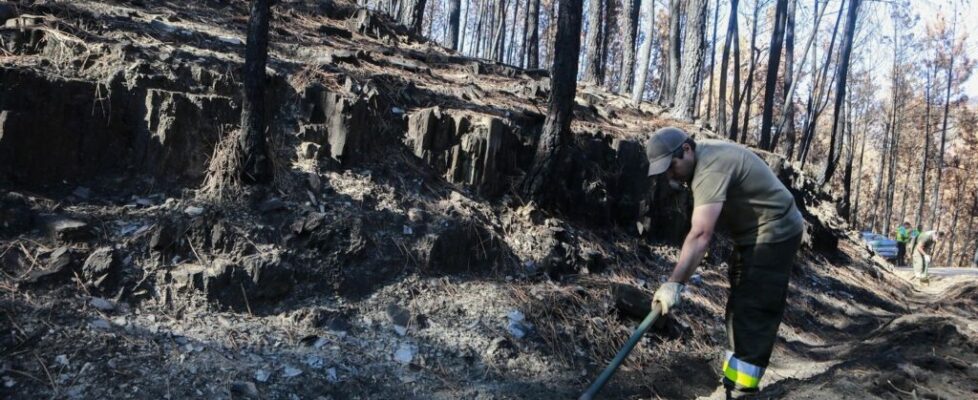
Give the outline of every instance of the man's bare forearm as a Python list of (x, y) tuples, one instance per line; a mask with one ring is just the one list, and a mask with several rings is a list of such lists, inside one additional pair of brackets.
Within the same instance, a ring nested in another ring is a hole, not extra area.
[(684, 283), (692, 276), (705, 254), (712, 236), (712, 232), (698, 231), (691, 231), (685, 238), (679, 259), (668, 281)]

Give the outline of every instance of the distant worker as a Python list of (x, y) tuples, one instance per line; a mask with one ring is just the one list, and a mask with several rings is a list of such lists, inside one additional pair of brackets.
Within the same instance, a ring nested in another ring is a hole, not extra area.
[(801, 241), (804, 223), (793, 196), (772, 171), (755, 153), (738, 144), (717, 140), (694, 141), (681, 129), (668, 127), (656, 131), (647, 142), (646, 152), (650, 163), (649, 176), (665, 173), (673, 187), (689, 184), (694, 202), (690, 230), (685, 239), (678, 260), (667, 282), (660, 286), (653, 296), (653, 304), (658, 303), (664, 315), (679, 303), (684, 285), (699, 265), (708, 247), (718, 221), (722, 218), (735, 244), (735, 257), (729, 271), (730, 289), (726, 309), (728, 347), (722, 368), (722, 384), (728, 400), (750, 397), (759, 391), (760, 381), (768, 364), (783, 316), (790, 277)]
[(911, 224), (907, 221), (906, 221), (897, 228), (896, 236), (897, 248), (896, 266), (904, 266), (906, 263), (906, 248), (910, 239), (911, 231)]
[(919, 280), (923, 283), (929, 283), (928, 269), (931, 267), (931, 260), (936, 241), (943, 238), (943, 232), (931, 230), (920, 233), (912, 243), (911, 257), (914, 274), (914, 278)]

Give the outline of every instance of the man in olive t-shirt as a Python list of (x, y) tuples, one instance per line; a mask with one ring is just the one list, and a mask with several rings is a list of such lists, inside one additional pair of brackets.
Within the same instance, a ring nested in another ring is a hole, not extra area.
[(728, 399), (746, 397), (756, 393), (773, 348), (785, 306), (789, 277), (794, 265), (794, 256), (800, 246), (804, 223), (793, 196), (761, 159), (751, 151), (737, 144), (715, 140), (694, 141), (681, 129), (670, 127), (655, 132), (648, 141), (646, 151), (650, 163), (649, 176), (665, 173), (674, 188), (687, 183), (692, 191), (694, 206), (690, 230), (683, 244), (679, 259), (668, 281), (656, 291), (653, 301), (661, 307), (663, 314), (679, 302), (682, 289), (699, 264), (706, 251), (718, 222), (728, 229), (736, 246), (735, 256), (730, 268), (730, 291), (726, 310), (728, 349), (723, 365), (723, 385)]
[(944, 232), (931, 230), (920, 233), (911, 244), (911, 257), (914, 274), (914, 278), (918, 279), (923, 283), (929, 283), (928, 269), (930, 268), (932, 253), (938, 239), (942, 238)]

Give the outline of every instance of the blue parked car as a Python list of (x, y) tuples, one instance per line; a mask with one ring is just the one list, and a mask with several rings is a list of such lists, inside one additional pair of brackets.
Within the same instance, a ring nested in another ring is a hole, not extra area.
[(873, 232), (861, 232), (862, 238), (869, 246), (873, 252), (888, 260), (895, 260), (898, 252), (896, 240), (887, 237)]

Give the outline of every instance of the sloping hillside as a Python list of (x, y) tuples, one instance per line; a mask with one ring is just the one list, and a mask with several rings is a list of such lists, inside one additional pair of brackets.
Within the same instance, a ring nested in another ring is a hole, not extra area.
[[(240, 67), (247, 13), (243, 2), (137, 1), (15, 1), (17, 15), (4, 24), (0, 70), (0, 311), (1, 393), (8, 398), (480, 398), (574, 398), (610, 359), (640, 319), (651, 293), (675, 262), (690, 206), (688, 196), (648, 180), (641, 138), (656, 127), (677, 123), (648, 103), (633, 109), (626, 99), (588, 86), (579, 91), (573, 129), (577, 138), (557, 205), (525, 203), (512, 189), (530, 162), (549, 92), (548, 74), (459, 56), (408, 34), (386, 18), (341, 2), (279, 2), (271, 35), (268, 110), (274, 110), (268, 134), (276, 154), (275, 184), (251, 188), (235, 202), (213, 202), (197, 192), (222, 139), (235, 130), (240, 116)], [(777, 155), (761, 154), (795, 193), (811, 226), (795, 275), (766, 394), (786, 398), (963, 398), (978, 396), (974, 282), (956, 283), (940, 295), (920, 292), (876, 261), (835, 215), (833, 199)], [(605, 391), (609, 398), (694, 398), (712, 394), (719, 378), (729, 241), (720, 237), (686, 294), (687, 303), (644, 340)], [(710, 133), (680, 123), (701, 138)]]

